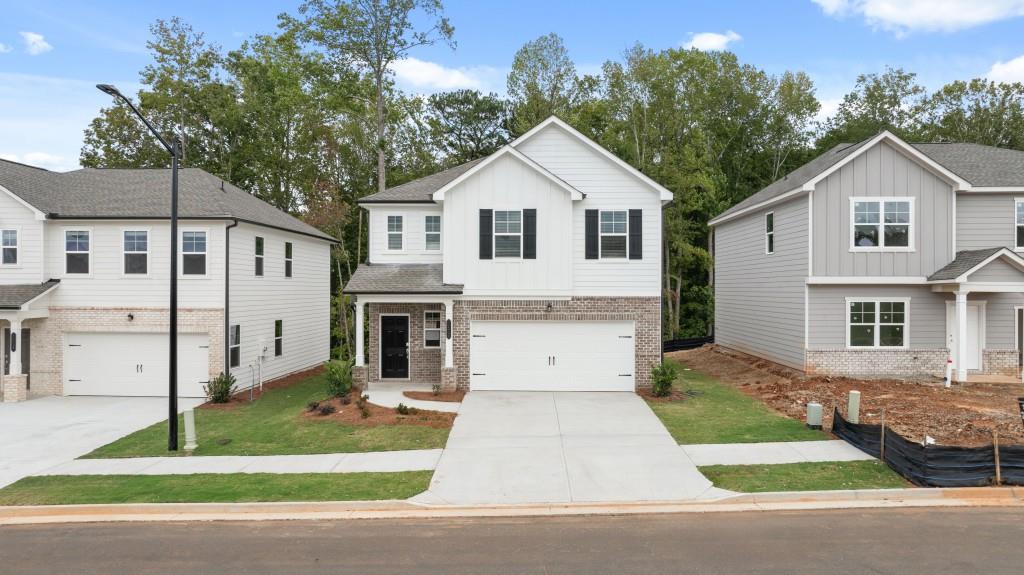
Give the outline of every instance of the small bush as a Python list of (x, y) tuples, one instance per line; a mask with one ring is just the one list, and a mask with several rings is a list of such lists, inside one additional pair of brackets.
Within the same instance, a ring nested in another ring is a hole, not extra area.
[(318, 411), (321, 416), (326, 416), (332, 414), (336, 412), (336, 408), (333, 405), (327, 404), (320, 406)]
[(329, 397), (341, 397), (346, 395), (351, 391), (353, 383), (352, 372), (352, 363), (346, 360), (335, 360), (327, 363), (325, 369), (325, 373), (327, 381), (327, 389)]
[(369, 408), (364, 404), (360, 404), (359, 407), (360, 413), (363, 419), (364, 418), (369, 418), (370, 414)]
[(653, 367), (651, 372), (652, 384), (652, 394), (656, 397), (668, 397), (671, 393), (673, 384), (678, 374), (678, 367), (673, 363), (667, 361)]
[(340, 399), (342, 405), (348, 405), (351, 403), (351, 399), (350, 395), (346, 395), (342, 397)]
[(440, 395), (442, 389), (441, 384), (437, 383), (433, 384), (432, 385), (432, 393), (435, 397), (436, 396)]
[(219, 375), (204, 386), (204, 392), (212, 403), (228, 403), (236, 390), (236, 378), (232, 375), (221, 372)]
[(404, 403), (400, 403), (396, 408), (396, 412), (401, 415), (413, 415), (418, 413), (418, 409), (405, 405)]
[(312, 401), (307, 404), (307, 411), (311, 412), (315, 411), (319, 408), (320, 404), (320, 402), (316, 401)]

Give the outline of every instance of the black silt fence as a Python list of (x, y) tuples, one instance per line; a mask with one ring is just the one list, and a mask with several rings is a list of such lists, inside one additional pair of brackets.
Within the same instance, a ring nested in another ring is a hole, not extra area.
[[(935, 487), (964, 487), (992, 485), (996, 483), (996, 450), (994, 445), (973, 448), (932, 445), (924, 445), (908, 440), (890, 429), (885, 430), (884, 454), (881, 453), (882, 444), (881, 440), (882, 426), (872, 424), (854, 424), (844, 419), (837, 408), (833, 416), (832, 433), (868, 454), (881, 459), (894, 470), (916, 485)], [(1024, 446), (1014, 445), (1010, 446), (1000, 446), (998, 451), (1001, 482), (1005, 485), (1024, 485)]]
[(706, 336), (704, 337), (667, 340), (663, 342), (663, 351), (668, 352), (692, 349), (700, 347), (706, 344), (714, 343), (714, 336)]

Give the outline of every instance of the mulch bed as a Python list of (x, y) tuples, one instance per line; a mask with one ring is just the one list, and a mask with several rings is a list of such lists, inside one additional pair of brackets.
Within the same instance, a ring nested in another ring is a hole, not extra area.
[(457, 390), (455, 391), (445, 391), (435, 394), (431, 391), (404, 391), (403, 395), (411, 399), (427, 401), (454, 402), (462, 402), (466, 392)]
[(649, 402), (654, 403), (667, 403), (686, 400), (693, 395), (678, 387), (674, 386), (669, 395), (661, 397), (655, 396), (650, 388), (640, 388), (636, 393)]
[[(318, 366), (311, 369), (291, 374), (287, 376), (264, 382), (262, 392), (258, 386), (252, 390), (252, 401), (259, 399), (265, 392), (275, 389), (285, 388), (298, 383), (310, 377), (321, 374), (324, 370), (324, 366)], [(205, 403), (200, 406), (201, 409), (223, 410), (229, 410), (236, 409), (242, 406), (250, 403), (250, 389), (245, 389), (234, 394), (228, 403), (217, 404), (209, 402)]]
[[(356, 402), (357, 394), (352, 392), (347, 399), (336, 398), (320, 401), (317, 409), (303, 412), (303, 417), (330, 420), (349, 425), (366, 426), (370, 427), (384, 425), (410, 425), (423, 426), (442, 429), (452, 427), (456, 414), (410, 408), (411, 412), (407, 415), (400, 415), (395, 408), (389, 408), (366, 402), (365, 404), (369, 413), (369, 417), (364, 417)], [(333, 407), (336, 412), (326, 415), (321, 415), (319, 408), (326, 405)]]
[(927, 435), (944, 445), (978, 446), (991, 444), (993, 431), (998, 431), (1000, 443), (1024, 445), (1024, 431), (1016, 398), (1024, 395), (1024, 386), (1018, 383), (971, 383), (946, 389), (940, 380), (862, 379), (839, 377), (805, 376), (801, 372), (761, 359), (711, 345), (696, 349), (671, 353), (666, 355), (737, 388), (785, 415), (802, 421), (806, 413), (806, 403), (816, 401), (823, 405), (825, 429), (830, 429), (833, 409), (836, 405), (845, 414), (848, 391), (861, 391), (861, 423), (880, 424), (884, 409), (887, 426), (911, 441), (922, 441)]

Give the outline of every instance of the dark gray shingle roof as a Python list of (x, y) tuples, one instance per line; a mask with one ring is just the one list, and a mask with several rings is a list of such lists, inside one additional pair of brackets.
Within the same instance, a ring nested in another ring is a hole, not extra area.
[(994, 247), (985, 249), (964, 251), (958, 252), (954, 260), (928, 277), (928, 281), (936, 281), (953, 280), (962, 275), (993, 255), (1005, 249), (1004, 247)]
[(442, 284), (442, 264), (364, 264), (358, 268), (342, 291), (349, 294), (398, 293), (444, 294), (461, 294), (463, 285)]
[(54, 287), (59, 284), (59, 280), (50, 280), (41, 284), (30, 284), (0, 285), (0, 309), (18, 309), (27, 302), (43, 294)]
[[(170, 214), (169, 196), (171, 173), (169, 169), (83, 169), (65, 173), (53, 172), (16, 163), (0, 160), (0, 184), (40, 211), (58, 218), (168, 218)], [(184, 168), (179, 171), (179, 213), (181, 218), (234, 218), (333, 241), (330, 236), (221, 179), (198, 168)]]
[(1024, 186), (1024, 152), (1020, 151), (970, 143), (917, 143), (911, 145), (938, 163), (967, 181), (974, 187), (1009, 187)]
[(361, 198), (359, 203), (433, 203), (432, 194), (457, 178), (486, 158), (479, 158), (440, 172), (402, 184), (368, 196)]

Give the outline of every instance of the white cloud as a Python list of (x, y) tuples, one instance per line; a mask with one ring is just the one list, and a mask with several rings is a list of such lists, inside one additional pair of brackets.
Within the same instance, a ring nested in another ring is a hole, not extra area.
[(1024, 15), (1024, 0), (811, 0), (819, 5), (825, 14), (839, 18), (851, 15), (861, 16), (870, 26), (892, 32), (899, 36), (911, 31), (955, 31)]
[(736, 32), (729, 30), (724, 33), (706, 32), (696, 33), (692, 34), (690, 40), (683, 45), (688, 49), (694, 48), (705, 51), (719, 51), (724, 50), (732, 43), (740, 41), (743, 38)]
[(39, 55), (50, 51), (54, 48), (45, 39), (43, 35), (33, 32), (23, 31), (20, 34), (25, 45), (26, 52), (31, 55)]
[(996, 62), (986, 74), (986, 78), (992, 81), (1009, 83), (1016, 82), (1024, 82), (1024, 54), (1005, 62)]
[(481, 89), (482, 84), (481, 80), (475, 76), (472, 70), (465, 68), (448, 68), (439, 64), (410, 57), (393, 63), (391, 69), (400, 83), (421, 90)]
[(843, 100), (842, 96), (834, 98), (823, 98), (819, 100), (820, 108), (818, 113), (815, 118), (816, 121), (823, 123), (835, 114)]
[(46, 169), (60, 171), (66, 171), (75, 169), (79, 166), (77, 160), (70, 161), (65, 157), (43, 152), (27, 152), (22, 154), (6, 153), (0, 152), (0, 159), (8, 160)]
[(6, 44), (0, 43), (0, 54), (4, 53), (8, 53), (12, 51), (12, 48)]

